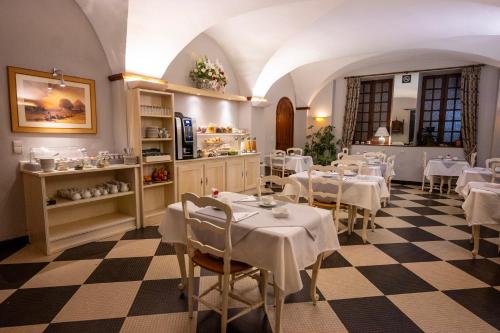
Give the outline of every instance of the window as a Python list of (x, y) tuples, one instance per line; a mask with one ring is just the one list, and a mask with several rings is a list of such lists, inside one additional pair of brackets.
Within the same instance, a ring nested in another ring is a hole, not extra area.
[(391, 108), (393, 80), (391, 79), (384, 80), (362, 81), (361, 83), (356, 126), (353, 141), (362, 141), (362, 142), (371, 140), (378, 127), (385, 127), (389, 128)]
[(450, 74), (448, 75), (436, 75), (424, 77), (422, 83), (422, 97), (420, 111), (420, 127), (421, 143), (425, 142), (424, 136), (432, 135), (434, 143), (454, 145), (456, 141), (461, 140), (461, 92), (460, 88), (461, 74)]

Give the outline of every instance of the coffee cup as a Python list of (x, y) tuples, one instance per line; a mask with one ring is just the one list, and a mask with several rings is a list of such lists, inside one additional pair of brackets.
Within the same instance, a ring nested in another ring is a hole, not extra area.
[(40, 163), (41, 169), (45, 172), (47, 172), (54, 171), (56, 166), (55, 163), (55, 159), (53, 158), (42, 158), (40, 159)]
[(274, 202), (274, 198), (271, 196), (263, 196), (261, 199), (262, 203), (266, 205), (269, 205), (273, 203)]

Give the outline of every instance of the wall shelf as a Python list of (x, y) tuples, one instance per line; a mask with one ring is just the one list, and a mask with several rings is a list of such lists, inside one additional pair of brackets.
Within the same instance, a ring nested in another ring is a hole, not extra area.
[(160, 161), (144, 162), (141, 164), (145, 165), (153, 165), (158, 164), (171, 163), (174, 161), (172, 160), (168, 160), (164, 161)]
[(113, 194), (103, 195), (99, 197), (95, 197), (87, 199), (73, 200), (66, 199), (57, 197), (57, 203), (54, 205), (48, 205), (46, 210), (51, 210), (61, 208), (79, 205), (105, 200), (109, 200), (120, 197), (132, 195), (135, 193), (132, 191), (128, 191), (126, 192), (121, 192)]
[(142, 138), (142, 141), (145, 142), (155, 142), (168, 141), (172, 141), (172, 138)]
[(150, 115), (142, 114), (139, 116), (149, 118), (172, 118), (172, 116), (170, 115)]
[(150, 184), (145, 184), (143, 185), (144, 189), (153, 188), (168, 185), (173, 184), (173, 181), (166, 181), (162, 182), (158, 182)]
[(167, 88), (168, 91), (186, 94), (205, 97), (226, 100), (230, 101), (243, 102), (247, 102), (248, 100), (246, 96), (242, 96), (233, 94), (223, 93), (215, 91), (202, 89), (186, 86), (176, 84), (168, 83)]

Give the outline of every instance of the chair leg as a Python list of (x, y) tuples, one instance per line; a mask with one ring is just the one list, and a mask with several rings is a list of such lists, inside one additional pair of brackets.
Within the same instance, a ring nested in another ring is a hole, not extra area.
[(316, 292), (317, 280), (323, 257), (323, 254), (319, 254), (321, 255), (318, 255), (317, 259), (313, 267), (312, 273), (310, 294), (311, 292), (311, 298), (313, 305), (316, 305), (318, 300), (319, 300), (319, 296)]
[(193, 298), (194, 286), (193, 282), (194, 278), (194, 265), (192, 259), (193, 258), (189, 258), (189, 266), (188, 287), (188, 306), (189, 318), (193, 318)]
[(375, 230), (375, 214), (373, 214), (373, 212), (369, 215), (371, 215), (370, 218), (372, 232), (376, 231)]
[(368, 209), (364, 209), (363, 223), (362, 232), (362, 237), (363, 243), (366, 243), (367, 239), (367, 232), (368, 222), (370, 214), (370, 212)]
[(440, 176), (440, 194), (444, 193), (443, 192), (444, 180), (444, 176)]
[(261, 296), (263, 303), (263, 308), (265, 313), (267, 314), (267, 287), (269, 278), (268, 271), (266, 270), (261, 269), (260, 272), (261, 282), (260, 280), (261, 288)]
[(472, 228), (473, 243), (473, 247), (472, 254), (475, 259), (478, 253), (480, 240), (480, 225), (473, 225)]
[(450, 194), (451, 192), (452, 181), (452, 177), (448, 177), (448, 185), (447, 194)]
[(423, 175), (422, 179), (422, 183), (421, 190), (424, 191), (425, 185), (425, 175)]
[(223, 275), (223, 285), (222, 302), (221, 309), (222, 313), (221, 318), (221, 333), (226, 333), (228, 316), (228, 298), (229, 298), (228, 294), (229, 294), (230, 275), (231, 274), (227, 273)]

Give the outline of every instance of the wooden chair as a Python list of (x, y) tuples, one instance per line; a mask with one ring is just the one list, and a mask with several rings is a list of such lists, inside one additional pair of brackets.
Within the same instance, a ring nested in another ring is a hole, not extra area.
[(500, 162), (500, 157), (496, 157), (498, 158), (494, 158), (486, 159), (485, 162), (486, 168), (490, 168), (491, 163), (496, 162)]
[(500, 178), (500, 161), (495, 161), (491, 163), (490, 164), (490, 168), (492, 172), (491, 182), (494, 183)]
[(472, 154), (471, 152), (470, 163), (470, 167), (474, 167), (476, 166), (477, 156), (477, 152), (473, 152)]
[(367, 152), (362, 155), (366, 158), (376, 158), (380, 159), (384, 162), (386, 162), (387, 156), (385, 153), (381, 152)]
[(281, 150), (274, 150), (270, 155), (270, 167), (271, 175), (275, 174), (276, 172), (281, 178), (288, 176), (291, 172), (285, 168), (286, 164), (286, 152)]
[(282, 186), (282, 187), (286, 186), (290, 188), (290, 192), (294, 194), (289, 194), (285, 195), (285, 194), (276, 193), (272, 192), (273, 197), (277, 200), (293, 203), (299, 203), (300, 195), (300, 184), (296, 180), (289, 177), (285, 178), (282, 178), (273, 175), (262, 177), (259, 180), (259, 185), (257, 188), (259, 200), (262, 195), (262, 189), (268, 182), (272, 185), (274, 183)]
[(288, 155), (298, 155), (302, 156), (303, 154), (303, 149), (297, 147), (287, 148), (286, 153)]
[(346, 155), (349, 155), (349, 149), (347, 148), (342, 148), (342, 153)]
[[(427, 152), (425, 151), (423, 151), (422, 159), (423, 165), (422, 163), (423, 168), (422, 175), (422, 183), (421, 190), (424, 191), (425, 189), (426, 178), (425, 173), (425, 169), (427, 165)], [(430, 185), (430, 182), (429, 183)]]
[[(342, 158), (342, 160), (346, 160), (359, 161), (366, 163), (368, 162), (367, 158), (365, 156), (361, 155), (343, 155)], [(339, 159), (338, 157), (337, 159)]]
[[(266, 288), (261, 288), (262, 301), (253, 303), (244, 297), (236, 294), (231, 290), (235, 282), (246, 277), (251, 277), (259, 280), (261, 286), (266, 286), (268, 279), (268, 271), (256, 269), (245, 263), (231, 260), (232, 247), (231, 238), (232, 211), (231, 207), (215, 199), (208, 197), (199, 197), (192, 193), (184, 193), (181, 198), (184, 216), (187, 241), (186, 245), (189, 258), (188, 297), (189, 318), (193, 318), (193, 300), (198, 301), (221, 315), (221, 332), (225, 333), (228, 323), (261, 306), (266, 310)], [(188, 208), (188, 203), (192, 203), (198, 207), (215, 207), (225, 213), (225, 222), (223, 226), (219, 226), (211, 222), (191, 217)], [(199, 266), (217, 274), (219, 278), (217, 282), (198, 295), (194, 295), (194, 288), (193, 283), (195, 266)], [(196, 239), (193, 235), (193, 230), (203, 230), (204, 234), (210, 233), (224, 240), (224, 245), (222, 249)], [(228, 319), (228, 303), (229, 297), (245, 304), (244, 308)], [(202, 298), (213, 290), (218, 291), (222, 297), (222, 303), (219, 307)]]
[[(326, 166), (314, 165), (309, 168), (308, 175), (308, 197), (310, 206), (331, 210), (334, 215), (334, 221), (337, 232), (339, 233), (339, 227), (341, 204), (344, 180), (343, 181), (344, 169), (336, 165)], [(319, 191), (314, 190), (316, 184), (329, 184), (337, 187), (337, 192), (335, 193)], [(351, 213), (353, 207), (345, 205), (342, 208), (348, 210), (349, 214), (347, 229), (340, 232), (342, 232), (351, 230), (352, 222), (353, 224)], [(338, 174), (330, 178), (313, 176), (315, 171), (322, 172), (329, 172), (336, 173)], [(319, 197), (324, 198), (324, 200), (318, 199)]]
[(337, 160), (341, 160), (345, 155), (346, 157), (346, 154), (342, 152), (338, 152), (340, 153), (337, 153)]
[(386, 169), (385, 176), (384, 176), (389, 193), (389, 198), (387, 199), (387, 203), (391, 202), (390, 201), (391, 189), (392, 175), (394, 168), (396, 155), (392, 155), (387, 158), (387, 165)]

